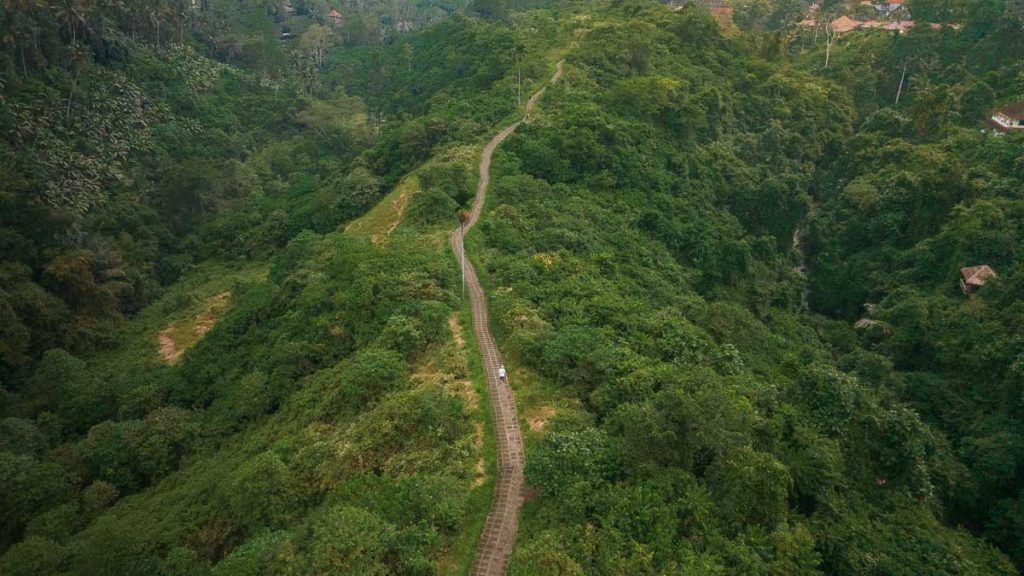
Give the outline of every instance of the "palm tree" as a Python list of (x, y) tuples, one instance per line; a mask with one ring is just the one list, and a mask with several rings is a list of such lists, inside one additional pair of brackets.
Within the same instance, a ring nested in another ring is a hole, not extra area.
[(517, 106), (521, 108), (522, 84), (522, 63), (526, 54), (526, 47), (521, 43), (517, 43), (513, 51), (513, 57), (517, 64), (518, 70), (517, 97)]
[(80, 24), (85, 25), (85, 10), (86, 6), (78, 0), (64, 0), (59, 4), (51, 6), (55, 16), (60, 22), (70, 30), (71, 38), (71, 45), (77, 44), (77, 29)]

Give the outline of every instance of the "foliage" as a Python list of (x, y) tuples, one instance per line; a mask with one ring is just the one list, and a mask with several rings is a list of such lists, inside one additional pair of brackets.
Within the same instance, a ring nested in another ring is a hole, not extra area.
[[(1022, 75), (1017, 16), (986, 3), (951, 6), (963, 29), (919, 27), (901, 37), (865, 30), (839, 40), (827, 69), (812, 35), (787, 32), (802, 7), (784, 1), (737, 6), (738, 30), (723, 31), (704, 9), (627, 0), (588, 4), (523, 1), (341, 3), (339, 24), (320, 0), (283, 3), (209, 2), (6, 4), (0, 15), (0, 247), (0, 572), (85, 574), (446, 573), (465, 568), (488, 507), (494, 447), (462, 345), (455, 342), (459, 273), (443, 239), (473, 198), (479, 144), (521, 114), (519, 92), (534, 93), (564, 55), (565, 75), (495, 154), (487, 205), (466, 247), (488, 292), (492, 322), (529, 430), (525, 474), (531, 489), (509, 571), (514, 574), (1013, 574), (1021, 559), (1021, 386), (1024, 382), (1021, 136), (996, 137), (976, 130), (992, 106), (1019, 98)], [(158, 357), (155, 343), (168, 326), (196, 326), (210, 299), (227, 292), (231, 299), (174, 364)], [(988, 263), (999, 274), (969, 298), (956, 285), (961, 266)]]
[[(976, 227), (952, 229), (945, 212), (962, 199), (962, 160), (903, 142), (915, 138), (934, 140), (945, 95), (916, 104), (932, 115), (915, 120), (883, 112), (859, 123), (860, 100), (836, 84), (766, 59), (776, 57), (752, 37), (729, 38), (695, 7), (673, 12), (625, 1), (589, 13), (595, 20), (566, 60), (566, 82), (550, 89), (538, 118), (520, 128), (496, 154), (490, 203), (476, 245), (490, 284), (493, 314), (512, 370), (528, 372), (557, 404), (580, 406), (585, 415), (554, 422), (527, 449), (527, 481), (540, 491), (537, 502), (526, 506), (511, 573), (728, 573), (799, 574), (1015, 572), (1005, 556), (949, 524), (945, 513), (966, 480), (964, 464), (945, 434), (918, 411), (895, 372), (901, 361), (886, 359), (888, 345), (908, 360), (945, 353), (963, 364), (969, 357), (935, 341), (934, 319), (919, 303), (905, 313), (918, 320), (920, 338), (895, 334), (879, 348), (862, 350), (852, 327), (800, 310), (805, 278), (795, 268), (794, 231), (810, 218), (809, 266), (811, 307), (857, 288), (867, 261), (893, 267), (890, 259), (850, 261), (842, 231), (857, 216), (832, 214), (830, 186), (878, 214), (884, 196), (902, 204), (886, 214), (892, 234), (910, 238), (947, 231), (944, 247), (993, 245), (990, 259), (1014, 257), (1011, 215), (979, 205)], [(884, 299), (872, 317), (890, 327), (898, 324)], [(878, 236), (858, 227), (857, 250), (879, 245)], [(871, 126), (898, 126), (900, 135), (873, 137)], [(962, 345), (986, 340), (973, 329), (956, 340)], [(922, 261), (918, 274), (938, 273), (934, 260)], [(951, 283), (958, 269), (949, 264), (941, 273)], [(836, 301), (864, 303), (863, 295), (844, 296)], [(830, 278), (829, 261), (847, 272)], [(892, 276), (894, 288), (913, 276)], [(843, 180), (844, 169), (863, 177)], [(972, 243), (969, 230), (987, 237)], [(1016, 146), (1010, 137), (992, 145)], [(949, 557), (928, 552), (956, 549)], [(919, 364), (935, 366), (936, 355)]]
[[(1020, 528), (1011, 517), (1020, 491), (1016, 419), (1020, 409), (1019, 380), (1014, 370), (1020, 351), (1021, 213), (1021, 136), (999, 136), (981, 128), (995, 106), (1022, 98), (1016, 82), (1024, 47), (1020, 40), (1020, 17), (1010, 9), (994, 19), (987, 3), (954, 4), (948, 16), (935, 3), (919, 2), (911, 6), (916, 19), (949, 19), (963, 24), (962, 30), (916, 26), (913, 33), (891, 37), (871, 33), (852, 36), (838, 47), (828, 74), (854, 97), (860, 125), (856, 135), (822, 168), (814, 195), (817, 207), (810, 219), (807, 245), (811, 309), (846, 321), (864, 317), (876, 323), (852, 342), (831, 341), (841, 361), (872, 386), (891, 392), (915, 410), (947, 447), (957, 471), (943, 483), (905, 465), (899, 473), (932, 494), (925, 484), (933, 484), (949, 524), (964, 526), (1004, 549), (1019, 567), (1024, 559), (1015, 543)], [(891, 462), (917, 460), (931, 449), (911, 442), (905, 414), (890, 412), (882, 421), (898, 450), (879, 454)], [(958, 286), (961, 268), (983, 264), (991, 267), (999, 276), (974, 295), (965, 295)], [(815, 69), (815, 49), (800, 56), (802, 66)]]

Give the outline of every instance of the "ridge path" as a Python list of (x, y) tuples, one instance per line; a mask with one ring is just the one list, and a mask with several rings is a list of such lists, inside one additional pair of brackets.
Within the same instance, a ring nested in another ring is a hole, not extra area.
[[(493, 414), (498, 453), (498, 471), (492, 503), (477, 549), (471, 571), (473, 575), (499, 576), (505, 573), (516, 536), (522, 499), (524, 453), (515, 400), (509, 387), (500, 383), (497, 376), (497, 368), (502, 364), (500, 353), (490, 332), (486, 297), (473, 266), (466, 261), (464, 272), (473, 321), (473, 330), (479, 344)], [(493, 151), (528, 118), (547, 86), (547, 84), (530, 97), (524, 111), (524, 118), (504, 128), (487, 143), (482, 152), (479, 168), (479, 181), (475, 200), (469, 217), (464, 226), (452, 232), (449, 243), (457, 259), (464, 249), (464, 234), (472, 228), (481, 215), (489, 183), (489, 172)], [(561, 77), (564, 59), (556, 64), (556, 70), (548, 84), (554, 83)]]

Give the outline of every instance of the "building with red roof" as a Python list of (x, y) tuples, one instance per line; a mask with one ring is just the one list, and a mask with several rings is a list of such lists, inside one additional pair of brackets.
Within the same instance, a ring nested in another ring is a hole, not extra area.
[(882, 27), (882, 29), (890, 31), (895, 31), (901, 34), (905, 33), (915, 25), (914, 21), (908, 20), (898, 20)]
[(830, 25), (831, 25), (832, 30), (838, 33), (845, 33), (860, 28), (863, 23), (857, 20), (855, 20), (844, 15), (832, 21)]

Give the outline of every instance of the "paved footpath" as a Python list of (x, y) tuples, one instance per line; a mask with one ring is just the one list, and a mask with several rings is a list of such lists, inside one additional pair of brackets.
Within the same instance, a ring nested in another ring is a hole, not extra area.
[[(503, 361), (490, 331), (486, 297), (472, 264), (466, 261), (465, 278), (473, 319), (473, 328), (480, 350), (493, 413), (498, 452), (498, 473), (493, 500), (477, 550), (471, 573), (475, 575), (501, 575), (505, 573), (516, 536), (522, 499), (524, 456), (522, 439), (514, 397), (509, 387), (500, 383), (496, 371)], [(479, 218), (483, 208), (489, 183), (489, 169), (494, 150), (522, 124), (521, 120), (506, 127), (491, 139), (482, 151), (478, 188), (474, 204), (464, 228), (457, 229), (450, 235), (450, 246), (458, 259), (463, 249), (463, 233), (469, 231)], [(546, 86), (531, 96), (524, 111), (525, 117), (529, 117), (539, 98), (545, 90)], [(556, 82), (562, 74), (563, 61), (559, 61), (550, 83)]]

